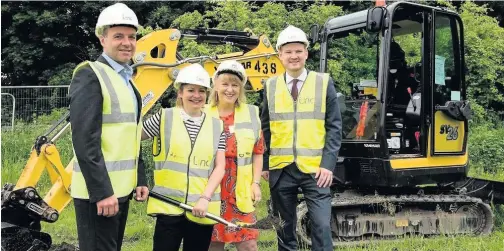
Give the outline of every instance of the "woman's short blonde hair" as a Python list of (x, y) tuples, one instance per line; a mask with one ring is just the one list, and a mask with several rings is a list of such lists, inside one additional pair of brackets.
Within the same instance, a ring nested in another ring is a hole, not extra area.
[(237, 75), (229, 73), (223, 73), (218, 75), (213, 78), (213, 87), (210, 92), (209, 99), (208, 103), (213, 107), (213, 106), (217, 106), (219, 101), (218, 98), (218, 94), (216, 90), (216, 88), (220, 83), (220, 81), (226, 81), (230, 83), (235, 83), (239, 85), (240, 89), (237, 101), (236, 100), (235, 106), (240, 106), (240, 104), (245, 103), (246, 103), (245, 88), (240, 79)]

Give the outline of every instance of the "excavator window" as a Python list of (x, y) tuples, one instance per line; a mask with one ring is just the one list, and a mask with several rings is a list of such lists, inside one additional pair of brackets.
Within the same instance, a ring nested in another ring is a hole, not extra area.
[(460, 55), (454, 53), (458, 50), (453, 49), (460, 47), (458, 40), (458, 25), (454, 18), (440, 14), (437, 14), (435, 20), (435, 61), (434, 74), (435, 78), (434, 97), (434, 105), (445, 105), (446, 102), (454, 100), (459, 101), (461, 100), (461, 92), (460, 74), (457, 74), (460, 69), (460, 64), (458, 64)]
[(468, 105), (466, 100), (464, 72), (462, 68), (463, 62), (463, 42), (460, 21), (460, 17), (439, 11), (435, 13), (434, 23), (433, 27), (434, 41), (431, 57), (433, 61), (432, 74), (432, 101), (433, 105), (432, 110), (432, 142), (431, 155), (437, 155), (448, 154), (457, 155), (466, 154), (467, 139), (466, 135), (470, 116), (468, 110)]
[(380, 42), (377, 35), (366, 33), (362, 28), (358, 28), (344, 32), (336, 33), (330, 36), (327, 41), (327, 67), (328, 71), (335, 82), (337, 91), (346, 96), (346, 100), (342, 95), (340, 104), (343, 121), (343, 139), (349, 141), (355, 140), (364, 141), (375, 141), (377, 138), (377, 131), (379, 127), (381, 103), (377, 101), (378, 90), (377, 81), (378, 50)]
[(423, 10), (409, 7), (400, 7), (396, 9), (393, 16), (392, 35), (392, 39), (389, 46), (389, 56), (386, 107), (386, 130), (389, 152), (392, 154), (420, 154), (421, 128), (420, 117), (421, 105), (421, 83), (422, 63), (423, 57), (428, 54), (423, 53), (425, 28), (424, 22), (428, 13)]

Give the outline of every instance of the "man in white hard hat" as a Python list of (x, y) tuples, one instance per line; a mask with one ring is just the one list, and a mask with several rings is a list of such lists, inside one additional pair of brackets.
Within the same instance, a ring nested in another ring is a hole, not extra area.
[(280, 60), (286, 70), (285, 74), (268, 79), (266, 83), (261, 117), (267, 150), (264, 154), (263, 177), (269, 181), (274, 214), (279, 216), (285, 222), (282, 229), (277, 229), (278, 240), (278, 250), (297, 250), (296, 232), (296, 211), (298, 188), (302, 188), (311, 222), (311, 230), (312, 250), (333, 250), (330, 224), (331, 214), (331, 200), (330, 187), (333, 177), (332, 172), (336, 165), (338, 152), (341, 144), (341, 134), (342, 122), (337, 100), (337, 95), (333, 81), (328, 74), (305, 70), (305, 63), (308, 57), (307, 47), (310, 46), (305, 33), (300, 28), (289, 26), (279, 34), (276, 46)]
[(95, 32), (103, 48), (103, 54), (95, 61), (86, 61), (78, 65), (74, 71), (69, 91), (70, 105), (70, 120), (72, 131), (72, 140), (75, 156), (72, 161), (73, 167), (71, 194), (74, 200), (80, 251), (109, 250), (121, 250), (122, 242), (128, 213), (129, 201), (134, 195), (137, 201), (146, 201), (148, 194), (143, 163), (139, 158), (141, 127), (141, 103), (140, 95), (131, 80), (133, 71), (128, 64), (135, 52), (138, 21), (134, 12), (123, 3), (117, 3), (104, 9), (98, 17)]

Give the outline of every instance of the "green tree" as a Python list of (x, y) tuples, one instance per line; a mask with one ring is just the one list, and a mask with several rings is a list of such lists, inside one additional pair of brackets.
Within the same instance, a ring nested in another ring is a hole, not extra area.
[(477, 115), (475, 119), (478, 122), (489, 121), (488, 117), (497, 114), (504, 116), (504, 29), (499, 27), (497, 18), (488, 16), (489, 9), (487, 5), (478, 5), (471, 1), (464, 2), (457, 10), (451, 3), (444, 1), (437, 2), (459, 12), (464, 25), (465, 59), (467, 69), (466, 74), (466, 82), (469, 99), (473, 101)]
[[(207, 11), (203, 14), (197, 11), (183, 14), (173, 21), (173, 25), (182, 29), (192, 29), (198, 27), (202, 27), (231, 30), (242, 31), (248, 29), (252, 30), (255, 35), (259, 36), (265, 34), (274, 45), (279, 32), (288, 25), (294, 25), (299, 27), (308, 33), (312, 24), (323, 25), (329, 17), (336, 16), (343, 14), (341, 7), (329, 4), (323, 1), (312, 2), (308, 5), (301, 5), (304, 9), (297, 8), (287, 9), (284, 3), (271, 2), (265, 3), (260, 6), (252, 2), (236, 1), (230, 2), (211, 2)], [(185, 56), (197, 56), (230, 52), (231, 48), (224, 46), (214, 46), (210, 47), (204, 44), (196, 45), (192, 41), (188, 42), (183, 41), (182, 44), (181, 53)], [(217, 24), (214, 26), (209, 26), (212, 24)]]
[[(77, 64), (85, 60), (95, 60), (101, 52), (101, 47), (98, 40), (93, 33), (99, 12), (114, 2), (76, 2), (58, 1), (56, 2), (2, 2), (1, 6), (2, 22), (2, 85), (20, 86), (25, 85), (66, 85), (70, 83), (73, 70)], [(15, 110), (20, 111), (29, 107), (39, 107), (43, 98), (50, 98), (50, 106), (54, 108), (64, 106), (67, 102), (58, 102), (54, 94), (47, 91), (41, 92), (30, 92), (26, 91), (23, 95), (30, 98), (28, 102), (21, 107), (18, 103)], [(141, 24), (147, 20), (157, 20), (146, 16), (150, 13), (154, 15), (160, 13), (152, 11), (161, 6), (161, 2), (132, 2), (128, 4), (136, 13)]]
[[(79, 62), (96, 58), (101, 52), (101, 47), (94, 34), (94, 29), (98, 16), (102, 9), (115, 2), (76, 2), (66, 1), (44, 2), (1, 2), (2, 26), (2, 74), (5, 78), (2, 84), (15, 86), (26, 85), (69, 84), (72, 70)], [(176, 17), (187, 10), (198, 8), (203, 10), (204, 3), (198, 2), (188, 4), (180, 2), (162, 2), (142, 1), (140, 2), (127, 2), (127, 5), (135, 11), (141, 25), (149, 25), (155, 27), (167, 28)]]
[[(69, 84), (74, 66), (82, 61), (96, 58), (101, 52), (100, 46), (93, 33), (96, 20), (101, 10), (112, 2), (2, 2), (2, 76), (4, 85), (54, 85)], [(145, 28), (141, 30), (141, 36), (155, 29), (164, 29), (170, 27), (182, 29), (193, 29), (199, 27), (236, 30), (241, 31), (249, 27), (257, 36), (266, 34), (274, 46), (279, 32), (289, 24), (295, 25), (308, 32), (312, 24), (323, 25), (328, 18), (371, 7), (374, 3), (366, 1), (337, 2), (339, 1), (289, 2), (214, 1), (185, 3), (181, 2), (162, 2), (143, 1), (126, 3), (136, 12), (140, 22)], [(502, 14), (497, 12), (503, 8), (501, 3), (490, 3), (486, 5), (471, 2), (423, 1), (427, 4), (445, 5), (459, 12), (464, 22), (468, 93), (473, 102), (500, 112), (504, 110), (504, 31), (498, 24), (498, 20), (502, 21)], [(338, 45), (328, 53), (345, 53), (344, 57), (327, 62), (330, 73), (338, 73), (342, 80), (352, 78), (358, 69), (370, 71), (369, 64), (363, 65), (359, 62), (370, 61), (359, 44), (367, 42), (364, 37), (355, 37), (348, 40), (346, 44)], [(179, 50), (184, 57), (209, 56), (240, 50), (229, 45), (213, 46), (206, 44), (198, 44), (194, 41), (186, 40), (181, 43)], [(413, 48), (409, 48), (408, 44), (417, 38), (413, 36), (404, 38), (401, 42), (408, 56), (408, 62), (415, 62), (421, 55)], [(310, 59), (307, 66), (311, 69), (318, 69), (318, 44), (310, 45)]]
[(468, 93), (472, 99), (482, 106), (491, 108), (502, 113), (504, 107), (504, 29), (499, 27), (496, 19), (486, 15), (488, 9), (484, 6), (478, 6), (472, 2), (467, 2), (462, 5), (460, 14), (465, 26), (465, 39), (466, 63), (468, 68), (466, 81), (469, 84)]

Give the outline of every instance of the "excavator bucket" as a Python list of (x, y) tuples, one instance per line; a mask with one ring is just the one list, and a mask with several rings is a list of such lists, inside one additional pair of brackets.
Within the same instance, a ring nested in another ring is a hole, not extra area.
[(1, 226), (1, 242), (2, 250), (15, 251), (36, 250), (47, 251), (51, 247), (52, 241), (51, 236), (46, 233), (40, 232), (41, 226), (41, 218), (37, 216), (34, 212), (40, 212), (42, 208), (38, 204), (41, 200), (35, 190), (31, 188), (13, 190), (14, 184), (7, 184), (2, 188), (1, 199), (2, 197), (1, 212), (2, 219)]
[[(32, 229), (23, 227), (5, 222), (1, 222), (1, 237), (2, 235), (1, 244), (2, 250), (15, 251), (22, 251), (33, 250), (44, 251), (49, 250), (52, 244), (52, 240), (49, 234)], [(3, 211), (2, 212), (2, 216), (4, 216)]]
[(49, 250), (52, 244), (52, 240), (50, 235), (41, 231), (41, 221), (54, 222), (58, 219), (59, 215), (56, 211), (45, 203), (33, 187), (28, 187), (15, 190), (13, 184), (5, 184), (1, 193), (1, 214), (2, 218), (1, 227), (1, 242), (2, 250), (15, 251), (39, 250), (42, 251)]

